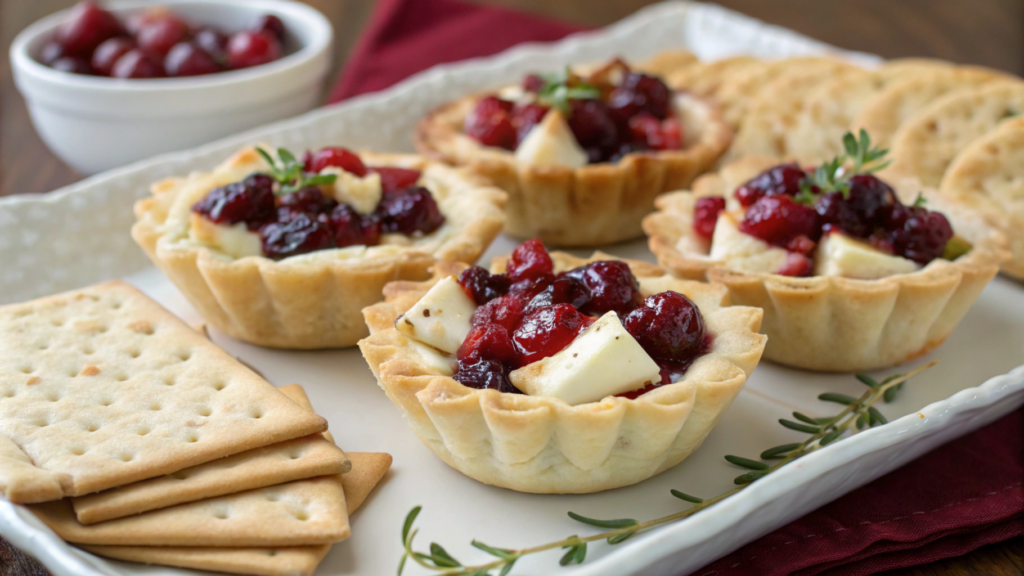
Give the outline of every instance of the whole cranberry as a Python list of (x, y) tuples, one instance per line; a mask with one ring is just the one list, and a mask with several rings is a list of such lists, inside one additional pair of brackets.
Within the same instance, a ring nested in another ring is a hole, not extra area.
[(190, 33), (190, 26), (174, 15), (169, 13), (161, 17), (155, 18), (143, 25), (136, 35), (136, 40), (140, 48), (150, 53), (163, 57), (167, 55), (173, 46), (186, 39)]
[(697, 199), (695, 203), (693, 227), (696, 234), (702, 238), (710, 240), (713, 236), (719, 214), (725, 209), (726, 203), (725, 198), (714, 196), (705, 196)]
[(775, 245), (784, 246), (792, 239), (801, 235), (813, 239), (820, 237), (818, 215), (813, 208), (794, 202), (789, 195), (763, 197), (747, 209), (744, 219), (739, 223), (738, 228), (741, 232), (754, 236)]
[(57, 59), (50, 64), (52, 68), (59, 71), (77, 74), (92, 75), (96, 73), (87, 59), (75, 56), (65, 56)]
[(508, 332), (504, 326), (493, 324), (477, 324), (470, 330), (457, 352), (457, 358), (461, 360), (475, 358), (499, 361), (507, 365), (516, 365), (519, 355)]
[(216, 29), (211, 27), (206, 27), (198, 30), (193, 37), (193, 41), (208, 54), (215, 59), (219, 65), (226, 65), (226, 53), (228, 42), (228, 36)]
[(640, 113), (647, 113), (660, 120), (667, 117), (671, 108), (671, 90), (658, 77), (632, 72), (625, 76), (621, 84), (612, 91), (608, 98), (608, 106), (613, 117), (619, 122), (624, 124), (632, 117)]
[(479, 305), (483, 305), (500, 296), (507, 294), (511, 283), (507, 275), (503, 274), (492, 275), (485, 269), (479, 266), (473, 266), (463, 271), (459, 278), (459, 282), (465, 292)]
[(338, 205), (337, 201), (324, 195), (321, 189), (314, 186), (310, 186), (301, 189), (295, 192), (283, 195), (277, 201), (278, 207), (286, 207), (312, 214), (326, 213), (331, 211)]
[(512, 253), (506, 267), (506, 272), (513, 283), (528, 279), (538, 278), (544, 275), (553, 273), (553, 263), (550, 256), (541, 241), (537, 239), (531, 239), (517, 246)]
[(578, 309), (585, 307), (591, 301), (591, 293), (584, 283), (574, 277), (564, 276), (556, 279), (542, 291), (533, 297), (526, 309), (526, 313), (557, 304), (569, 304)]
[(472, 316), (471, 326), (496, 325), (501, 326), (511, 334), (519, 327), (525, 312), (525, 301), (513, 295), (505, 295), (494, 299), (477, 309)]
[(279, 59), (282, 52), (280, 41), (273, 35), (267, 32), (240, 31), (230, 36), (227, 48), (227, 58), (230, 68), (235, 69), (245, 68), (264, 64)]
[(56, 60), (67, 55), (62, 44), (52, 40), (43, 45), (43, 46), (40, 50), (39, 61), (44, 64), (51, 66)]
[(523, 90), (528, 92), (537, 93), (543, 88), (546, 83), (543, 77), (538, 74), (529, 74), (523, 79), (522, 86)]
[(892, 188), (875, 176), (868, 174), (854, 175), (849, 180), (849, 193), (846, 200), (856, 215), (858, 219), (873, 230), (875, 226), (881, 226), (889, 210), (897, 201), (896, 195)]
[(342, 147), (325, 147), (314, 153), (307, 153), (304, 159), (304, 171), (314, 173), (318, 173), (330, 166), (338, 167), (361, 178), (367, 174), (367, 169), (358, 155)]
[(378, 205), (375, 213), (381, 222), (383, 233), (395, 232), (407, 235), (412, 235), (417, 233), (430, 234), (444, 224), (445, 219), (429, 190), (423, 187), (411, 187), (393, 192), (383, 198)]
[(408, 187), (415, 186), (421, 176), (421, 172), (418, 170), (393, 167), (366, 167), (367, 173), (378, 173), (381, 179), (382, 193), (385, 195)]
[(566, 272), (565, 275), (579, 280), (590, 290), (591, 300), (580, 310), (589, 315), (602, 315), (610, 311), (615, 311), (621, 316), (625, 315), (642, 303), (642, 297), (639, 291), (639, 283), (625, 262), (617, 261), (596, 261)]
[(525, 302), (529, 302), (538, 295), (545, 291), (554, 281), (557, 277), (552, 273), (544, 273), (537, 276), (522, 279), (514, 282), (510, 285), (509, 293), (521, 299)]
[(267, 32), (273, 35), (280, 42), (284, 42), (285, 32), (285, 27), (282, 21), (275, 15), (269, 14), (265, 14), (260, 16), (250, 25), (249, 30), (257, 32)]
[(742, 206), (747, 207), (753, 205), (756, 201), (765, 196), (789, 195), (794, 197), (800, 190), (800, 183), (806, 178), (806, 174), (796, 162), (774, 166), (766, 170), (744, 183), (736, 190), (735, 195)]
[(559, 352), (572, 342), (593, 320), (584, 316), (570, 304), (559, 304), (535, 311), (524, 317), (520, 325), (515, 331), (512, 338), (520, 352), (520, 366), (526, 365)]
[(510, 368), (499, 361), (471, 358), (459, 363), (459, 369), (453, 377), (455, 380), (468, 387), (478, 389), (492, 389), (504, 393), (523, 393), (512, 385), (508, 378)]
[(696, 305), (683, 294), (669, 291), (647, 297), (641, 306), (635, 309), (624, 318), (623, 324), (626, 329), (652, 358), (678, 361), (687, 359), (701, 351), (705, 335), (705, 327), (702, 315)]
[(120, 23), (114, 15), (98, 6), (94, 1), (86, 0), (78, 3), (72, 8), (68, 18), (56, 31), (56, 39), (63, 47), (65, 54), (84, 57), (88, 58), (94, 49), (107, 39), (124, 34), (124, 30)]
[(177, 44), (171, 48), (164, 61), (165, 70), (169, 76), (194, 76), (215, 73), (222, 70), (221, 65), (209, 54), (192, 41), (186, 41)]
[(249, 176), (242, 181), (233, 183), (213, 189), (202, 199), (192, 206), (192, 211), (199, 214), (216, 223), (230, 225), (245, 221), (251, 231), (275, 218), (275, 200), (273, 190), (273, 179), (265, 174), (257, 173)]
[(894, 206), (888, 219), (885, 237), (891, 244), (895, 253), (923, 265), (942, 256), (946, 245), (953, 236), (953, 230), (947, 218), (939, 212), (932, 212), (922, 207), (910, 207), (899, 204)]
[(333, 235), (325, 218), (307, 214), (303, 212), (282, 210), (281, 216), (287, 214), (287, 218), (266, 224), (259, 229), (263, 251), (265, 255), (273, 259), (279, 259), (334, 247)]
[(539, 104), (531, 103), (532, 104), (518, 105), (512, 109), (511, 117), (511, 121), (517, 135), (517, 145), (523, 141), (534, 126), (540, 123), (551, 108)]
[(380, 222), (371, 216), (365, 216), (360, 214), (348, 204), (340, 204), (333, 208), (329, 221), (334, 236), (335, 244), (340, 248), (357, 245), (373, 246), (380, 243), (381, 229)]
[(128, 51), (115, 62), (111, 72), (111, 77), (122, 78), (134, 78), (138, 79), (147, 78), (157, 78), (165, 76), (165, 72), (161, 63), (152, 56), (140, 49), (136, 48)]
[(574, 99), (569, 101), (571, 111), (568, 123), (576, 139), (581, 146), (588, 151), (591, 161), (604, 161), (618, 148), (619, 134), (616, 124), (610, 115), (608, 107), (604, 102), (594, 99)]
[(873, 223), (863, 220), (858, 214), (853, 205), (844, 198), (842, 192), (830, 192), (820, 196), (815, 203), (815, 209), (824, 228), (829, 229), (835, 228), (841, 230), (850, 235), (857, 237), (864, 238), (870, 235), (874, 229)]
[(496, 96), (487, 96), (479, 100), (464, 122), (464, 132), (469, 136), (484, 145), (511, 150), (515, 149), (517, 136), (510, 115), (513, 103), (501, 99)]
[(122, 37), (116, 37), (106, 40), (97, 47), (93, 53), (91, 59), (91, 66), (98, 74), (107, 76), (111, 75), (114, 65), (119, 58), (135, 47), (135, 43), (130, 38)]

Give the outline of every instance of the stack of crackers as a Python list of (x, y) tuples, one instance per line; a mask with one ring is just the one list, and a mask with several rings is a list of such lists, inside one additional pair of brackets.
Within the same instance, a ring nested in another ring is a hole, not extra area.
[(278, 389), (132, 287), (119, 281), (25, 303), (0, 307), (0, 493), (12, 502), (25, 504), (60, 537), (98, 555), (131, 561), (246, 574), (311, 574), (333, 544), (350, 536), (349, 518), (391, 465), (389, 454), (343, 453), (326, 431), (327, 421), (315, 414), (303, 390), (296, 384)]
[(672, 65), (664, 72), (670, 87), (689, 91), (716, 102), (737, 133), (724, 162), (752, 156), (767, 156), (815, 166), (843, 154), (843, 134), (865, 130), (877, 147), (890, 149), (891, 165), (879, 176), (893, 184), (905, 203), (913, 202), (919, 192), (954, 221), (954, 228), (972, 227), (971, 217), (1003, 232), (1009, 239), (1014, 258), (1003, 266), (1003, 272), (1024, 280), (1024, 80), (1001, 71), (928, 59), (896, 59), (869, 70), (833, 57), (804, 57), (770, 60), (739, 56), (707, 63), (676, 56), (660, 59)]

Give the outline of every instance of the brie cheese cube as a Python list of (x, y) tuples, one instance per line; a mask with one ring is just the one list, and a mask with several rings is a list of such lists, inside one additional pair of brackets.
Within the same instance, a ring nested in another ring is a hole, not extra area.
[(515, 159), (520, 162), (537, 166), (563, 166), (573, 168), (582, 167), (588, 165), (588, 157), (585, 151), (578, 143), (562, 113), (553, 109), (546, 114), (543, 120), (532, 128), (520, 144), (515, 153)]
[(712, 240), (710, 255), (710, 259), (724, 262), (732, 268), (744, 271), (773, 273), (779, 270), (786, 264), (788, 253), (785, 249), (774, 246), (761, 239), (738, 230), (738, 217), (732, 213), (722, 212), (718, 218)]
[(606, 397), (642, 388), (650, 382), (660, 382), (660, 369), (656, 363), (624, 328), (615, 312), (608, 312), (577, 337), (571, 344), (558, 353), (511, 372), (510, 382), (528, 395), (558, 398), (572, 405), (598, 401)]
[(454, 276), (449, 276), (436, 284), (409, 310), (395, 321), (396, 329), (408, 337), (450, 354), (455, 354), (470, 331), (471, 318), (477, 307), (476, 303), (468, 297)]
[(382, 187), (380, 175), (376, 173), (370, 173), (361, 178), (352, 173), (337, 167), (329, 167), (321, 171), (321, 174), (334, 174), (336, 179), (333, 185), (326, 185), (326, 193), (332, 196), (340, 203), (346, 203), (350, 205), (358, 212), (365, 215), (374, 212), (382, 197)]
[(215, 223), (200, 215), (193, 213), (190, 218), (190, 228), (189, 235), (193, 240), (203, 243), (235, 258), (242, 258), (248, 256), (263, 256), (262, 245), (259, 235), (249, 230), (244, 222), (229, 226)]
[(920, 267), (917, 263), (903, 257), (890, 255), (878, 250), (866, 243), (849, 237), (841, 233), (833, 231), (825, 235), (820, 242), (816, 252), (814, 274), (822, 276), (840, 276), (848, 278), (871, 280), (899, 274), (916, 272)]

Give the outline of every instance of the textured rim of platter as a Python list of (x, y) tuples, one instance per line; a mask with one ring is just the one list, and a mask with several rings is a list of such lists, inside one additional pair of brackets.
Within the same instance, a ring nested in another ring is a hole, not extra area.
[[(682, 2), (670, 2), (652, 6), (602, 31), (580, 34), (553, 44), (526, 44), (492, 57), (439, 66), (411, 78), (394, 87), (191, 150), (164, 155), (92, 177), (46, 195), (21, 195), (0, 200), (0, 305), (135, 273), (151, 266), (127, 235), (132, 222), (131, 203), (148, 193), (148, 184), (163, 177), (209, 168), (244, 143), (261, 142), (298, 148), (313, 147), (332, 142), (350, 142), (374, 150), (408, 150), (412, 126), (426, 110), (455, 96), (496, 85), (526, 71), (556, 69), (570, 62), (593, 61), (618, 55), (637, 60), (671, 47), (687, 47), (706, 60), (745, 52), (766, 58), (830, 51), (869, 66), (878, 63), (878, 57), (844, 51), (716, 6)], [(677, 574), (698, 568), (756, 538), (954, 438), (990, 422), (1024, 404), (1024, 370), (1024, 365), (973, 388), (968, 388), (906, 416), (809, 455), (712, 508), (623, 545), (567, 573), (582, 575), (615, 574)], [(94, 574), (117, 575), (148, 571), (135, 565), (130, 572), (70, 547), (22, 508), (0, 500), (0, 536), (39, 558), (57, 576)], [(852, 475), (848, 465), (855, 462), (860, 472)]]

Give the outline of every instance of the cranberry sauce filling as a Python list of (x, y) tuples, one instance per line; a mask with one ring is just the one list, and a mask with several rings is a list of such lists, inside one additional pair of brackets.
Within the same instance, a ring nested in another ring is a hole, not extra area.
[[(231, 225), (244, 222), (248, 229), (259, 234), (264, 255), (278, 259), (319, 250), (359, 245), (373, 246), (379, 244), (383, 233), (396, 233), (409, 236), (432, 233), (445, 223), (445, 219), (429, 190), (416, 184), (421, 174), (418, 170), (390, 167), (367, 167), (357, 155), (341, 147), (327, 147), (315, 152), (306, 152), (301, 163), (285, 152), (282, 167), (275, 165), (270, 174), (254, 173), (243, 180), (213, 189), (192, 207), (192, 211), (218, 224)], [(329, 167), (336, 167), (362, 178), (374, 172), (381, 177), (382, 197), (372, 214), (360, 214), (350, 204), (339, 203), (320, 187), (334, 182), (333, 176), (318, 173)]]
[(683, 145), (682, 125), (672, 109), (673, 92), (660, 78), (630, 70), (622, 61), (617, 60), (585, 78), (569, 72), (561, 75), (528, 75), (521, 85), (526, 95), (514, 102), (492, 94), (480, 98), (464, 122), (464, 132), (486, 146), (515, 150), (533, 127), (541, 121), (551, 108), (557, 108), (565, 115), (576, 140), (586, 152), (591, 163), (615, 161), (632, 152), (681, 149)]
[(246, 28), (230, 35), (210, 26), (196, 26), (166, 8), (155, 7), (133, 14), (122, 23), (114, 14), (102, 8), (93, 0), (84, 0), (73, 6), (67, 20), (58, 27), (54, 36), (41, 50), (40, 62), (66, 72), (124, 78), (147, 78), (202, 75), (259, 65), (279, 59), (282, 55), (286, 31), (283, 23), (277, 16), (266, 14), (260, 16)]
[(492, 274), (477, 265), (466, 270), (459, 277), (460, 286), (480, 306), (471, 319), (471, 331), (457, 353), (459, 368), (454, 378), (468, 387), (520, 393), (508, 380), (510, 371), (558, 353), (566, 347), (600, 316), (610, 311), (617, 312), (626, 329), (661, 367), (662, 381), (623, 395), (633, 398), (651, 389), (680, 379), (694, 359), (710, 350), (710, 337), (706, 332), (702, 315), (694, 303), (681, 293), (665, 292), (642, 298), (638, 281), (623, 261), (598, 261), (555, 275), (551, 258), (539, 240), (530, 240), (516, 248), (509, 260), (504, 274)]
[[(806, 276), (812, 274), (813, 264), (810, 258), (822, 236), (834, 230), (867, 242), (881, 251), (906, 258), (922, 265), (942, 256), (954, 233), (944, 214), (927, 210), (917, 202), (912, 206), (904, 205), (889, 185), (870, 173), (856, 174), (839, 180), (823, 178), (821, 171), (826, 168), (841, 175), (836, 162), (813, 171), (805, 171), (793, 162), (772, 167), (746, 182), (735, 191), (735, 197), (745, 209), (744, 217), (738, 225), (738, 230), (790, 251), (790, 257), (779, 275)], [(707, 239), (712, 237), (719, 214), (725, 208), (725, 199), (704, 197), (697, 200), (694, 213), (694, 234)], [(823, 191), (819, 183), (827, 185)]]

